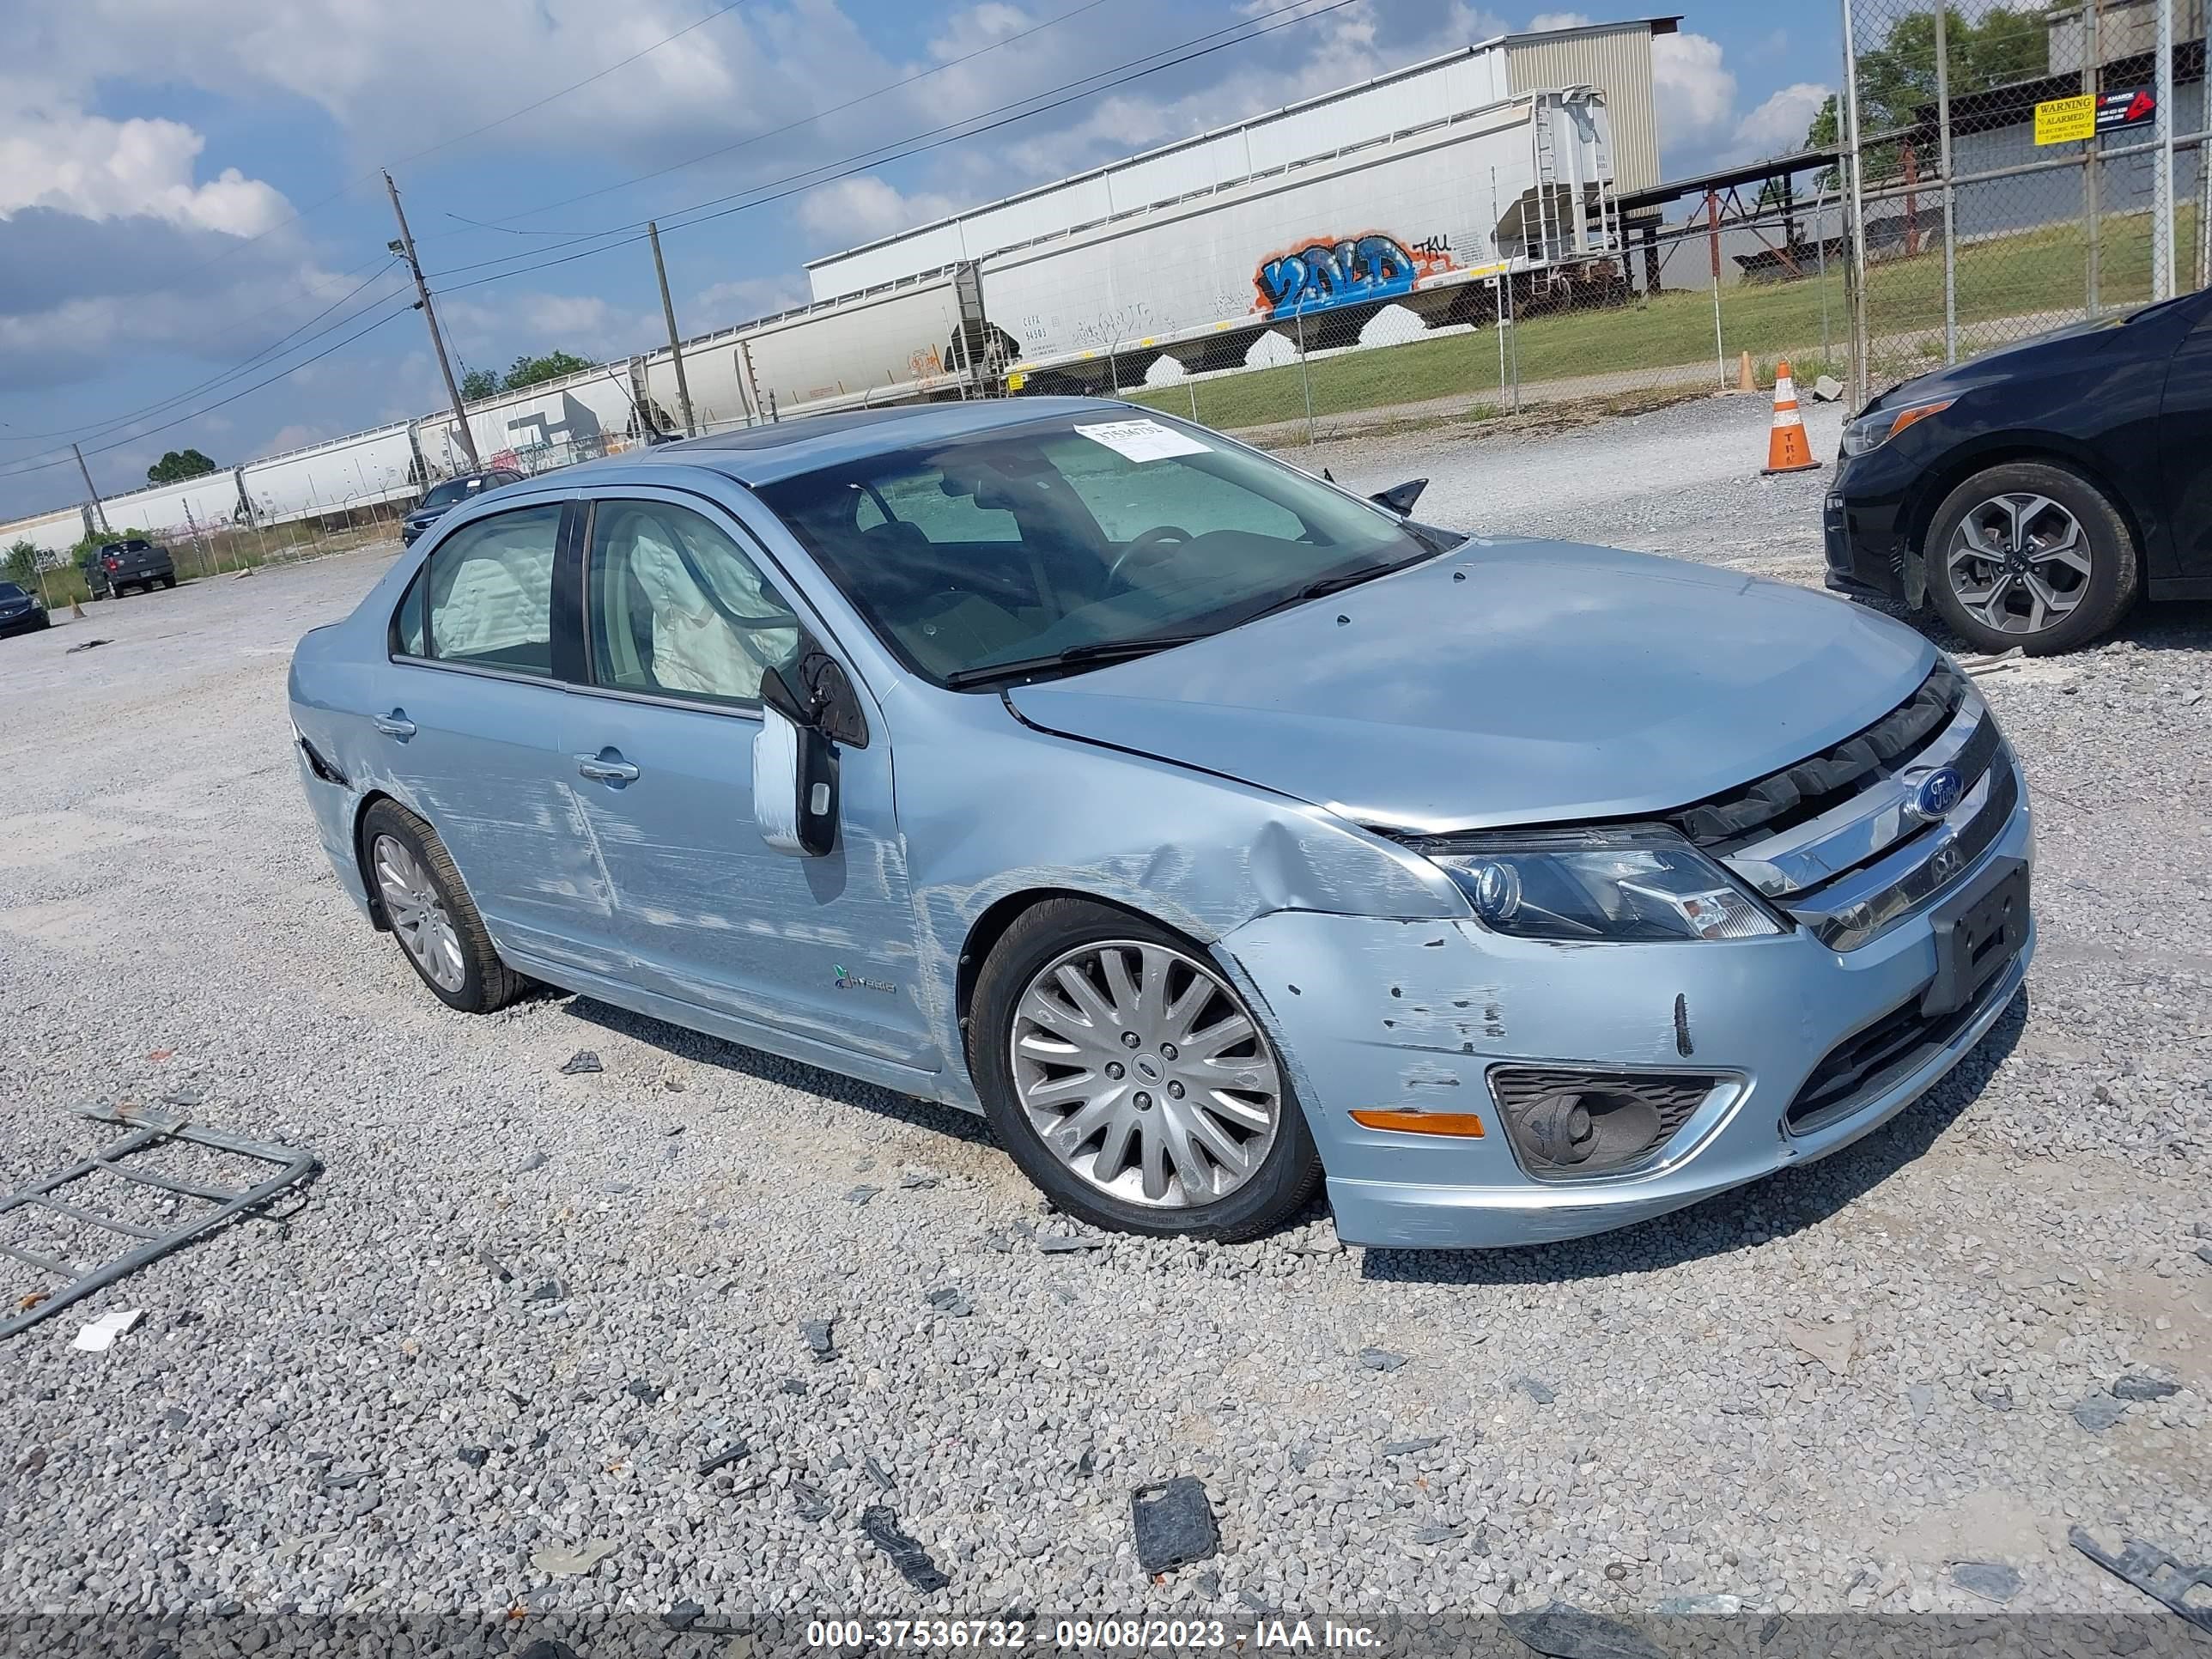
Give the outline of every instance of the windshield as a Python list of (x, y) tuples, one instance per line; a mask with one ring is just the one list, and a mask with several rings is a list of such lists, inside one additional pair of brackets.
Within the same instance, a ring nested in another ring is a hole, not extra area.
[(902, 662), (939, 684), (978, 682), (996, 665), (1024, 665), (1067, 651), (1085, 660), (1153, 640), (1174, 641), (1226, 629), (1331, 578), (1376, 573), (1430, 554), (1392, 518), (1267, 458), (1231, 447), (1200, 429), (1164, 418), (1123, 418), (1102, 411), (1001, 428), (798, 476), (759, 491)]
[(9, 601), (27, 597), (25, 589), (12, 582), (0, 581), (0, 601)]
[(420, 506), (426, 507), (450, 507), (489, 487), (492, 487), (501, 480), (489, 480), (478, 475), (447, 480), (435, 485), (422, 497)]

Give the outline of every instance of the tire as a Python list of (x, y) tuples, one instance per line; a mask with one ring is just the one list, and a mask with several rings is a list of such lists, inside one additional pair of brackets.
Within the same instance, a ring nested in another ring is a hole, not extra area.
[(177, 585), (177, 578), (172, 574), (161, 578), (161, 584), (164, 590), (173, 590)]
[[(489, 1013), (514, 1002), (531, 983), (501, 962), (453, 863), (432, 828), (390, 799), (376, 801), (362, 817), (359, 843), (364, 874), (410, 967), (438, 999), (461, 1012)], [(434, 899), (431, 904), (402, 902), (402, 891)], [(392, 856), (386, 843), (397, 844), (405, 859)]]
[[(969, 1023), (969, 1066), (995, 1135), (1016, 1163), (1057, 1207), (1100, 1228), (1154, 1236), (1188, 1236), (1228, 1243), (1253, 1238), (1285, 1224), (1309, 1202), (1322, 1176), (1320, 1159), (1291, 1081), (1264, 1029), (1204, 950), (1146, 919), (1093, 902), (1051, 899), (1023, 914), (994, 945), (978, 977)], [(1045, 1133), (1087, 1111), (1103, 1113), (1097, 1132), (1057, 1152)], [(1126, 992), (1161, 987), (1164, 1012), (1147, 1016), (1140, 997), (1115, 997), (1105, 957), (1118, 956)], [(1081, 1028), (1078, 1039), (1046, 1029), (1030, 1012), (1040, 981), (1060, 1029)], [(1060, 974), (1064, 966), (1091, 987), (1097, 1018), (1087, 1018)], [(1224, 1106), (1200, 1108), (1198, 1071), (1241, 1066), (1235, 1073), (1216, 1074), (1204, 1092)], [(1249, 1037), (1224, 1044), (1219, 1037), (1235, 1021), (1249, 1022)], [(1245, 1156), (1241, 1164), (1210, 1153), (1209, 1146)], [(1211, 1061), (1196, 1052), (1205, 1040), (1217, 1044)], [(1066, 1047), (1065, 1060), (1038, 1045)], [(1082, 1096), (1065, 1089), (1091, 1083)], [(1122, 1078), (1107, 1080), (1126, 1061)]]
[(2136, 601), (2141, 560), (2130, 526), (2108, 497), (2079, 474), (2053, 462), (2017, 462), (1992, 466), (1968, 479), (1946, 498), (1935, 514), (1924, 555), (1929, 590), (1943, 620), (1978, 651), (1999, 652), (2017, 647), (2034, 656), (2077, 649), (2108, 631)]
[(112, 583), (109, 587), (107, 596), (110, 599), (118, 601), (125, 596), (126, 590), (124, 585), (119, 583)]

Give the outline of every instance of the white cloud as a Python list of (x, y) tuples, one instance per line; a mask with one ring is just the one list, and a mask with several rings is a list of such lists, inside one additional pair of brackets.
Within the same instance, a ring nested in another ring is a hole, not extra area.
[(1655, 90), (1663, 144), (1697, 149), (1731, 125), (1737, 88), (1735, 76), (1724, 64), (1722, 46), (1705, 35), (1686, 32), (1654, 37), (1652, 46)]
[(810, 296), (805, 282), (795, 276), (729, 280), (713, 283), (696, 295), (683, 316), (687, 331), (696, 332), (730, 326), (738, 323), (782, 312), (806, 303)]
[(289, 211), (284, 197), (274, 188), (230, 167), (204, 183), (196, 180), (196, 165), (206, 140), (191, 127), (172, 120), (133, 118), (119, 122), (65, 106), (43, 108), (0, 104), (0, 221), (29, 208), (45, 208), (95, 221), (147, 216), (181, 228), (249, 237), (275, 226)]
[(842, 250), (941, 218), (957, 210), (963, 204), (949, 197), (928, 192), (906, 195), (874, 175), (860, 175), (835, 181), (809, 192), (799, 200), (796, 216), (812, 242)]
[(1590, 27), (1594, 20), (1589, 14), (1574, 11), (1539, 13), (1528, 25), (1528, 32), (1540, 32)]
[(325, 424), (294, 422), (283, 426), (252, 453), (256, 455), (276, 454), (308, 447), (341, 434), (334, 428)]
[(1730, 148), (1747, 160), (1793, 153), (1802, 147), (1809, 125), (1832, 90), (1823, 84), (1800, 82), (1778, 90), (1736, 124)]

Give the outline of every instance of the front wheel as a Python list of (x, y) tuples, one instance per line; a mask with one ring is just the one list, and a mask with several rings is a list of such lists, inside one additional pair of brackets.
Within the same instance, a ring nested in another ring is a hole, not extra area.
[(1255, 1237), (1289, 1221), (1310, 1200), (1321, 1176), (1320, 1159), (1285, 1071), (1243, 1000), (1203, 951), (1144, 918), (1088, 901), (1055, 898), (1024, 913), (999, 941), (979, 976), (969, 1027), (970, 1064), (994, 1133), (1018, 1165), (1059, 1208), (1101, 1227), (1152, 1235), (1188, 1235), (1229, 1242)]
[(465, 1012), (489, 1012), (517, 1000), (529, 982), (501, 962), (457, 870), (434, 830), (424, 822), (388, 799), (372, 805), (360, 828), (364, 861), (377, 900), (408, 961), (429, 989), (448, 1006)]
[(1929, 589), (1944, 621), (1978, 651), (1998, 652), (2019, 647), (2031, 655), (2063, 652), (2087, 644), (2110, 629), (2137, 597), (2139, 560), (2131, 530), (2106, 495), (2077, 473), (2052, 463), (2023, 462), (1990, 467), (1960, 485), (1937, 509), (1926, 548)]

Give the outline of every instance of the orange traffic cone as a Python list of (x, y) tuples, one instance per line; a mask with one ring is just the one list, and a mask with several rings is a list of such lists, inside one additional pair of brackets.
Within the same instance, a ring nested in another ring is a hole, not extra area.
[(1765, 476), (1818, 469), (1822, 464), (1813, 456), (1798, 405), (1790, 364), (1785, 360), (1778, 364), (1768, 463), (1762, 471)]

